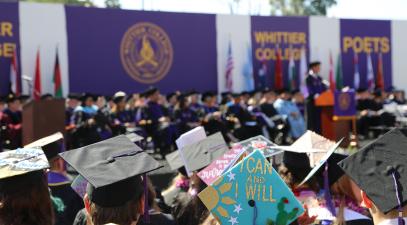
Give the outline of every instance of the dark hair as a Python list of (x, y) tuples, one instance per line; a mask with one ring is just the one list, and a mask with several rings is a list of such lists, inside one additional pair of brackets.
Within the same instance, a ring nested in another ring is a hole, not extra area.
[[(300, 167), (293, 167), (282, 163), (278, 168), (278, 172), (281, 177), (284, 181), (291, 189), (295, 189), (298, 184), (303, 181), (310, 171), (310, 170), (305, 169)], [(317, 180), (314, 175), (314, 177), (310, 178), (306, 183), (310, 189), (317, 193), (319, 192), (319, 186)]]
[(193, 196), (188, 193), (181, 193), (176, 197), (172, 213), (174, 218), (178, 224), (199, 224), (203, 223), (208, 216), (209, 212), (202, 202), (197, 196)]
[(0, 209), (0, 224), (11, 225), (54, 225), (54, 214), (47, 182), (44, 172), (41, 170), (0, 180), (0, 200), (1, 204)]
[(101, 207), (94, 203), (91, 203), (90, 215), (93, 225), (100, 225), (108, 223), (113, 223), (123, 225), (129, 225), (133, 222), (138, 220), (139, 216), (140, 206), (140, 200), (143, 195), (143, 192), (140, 192), (140, 195), (135, 197), (123, 205), (116, 207)]

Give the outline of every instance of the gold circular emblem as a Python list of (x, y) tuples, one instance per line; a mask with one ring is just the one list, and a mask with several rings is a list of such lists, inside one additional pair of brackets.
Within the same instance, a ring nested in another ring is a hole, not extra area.
[(350, 95), (347, 93), (340, 93), (338, 98), (339, 104), (339, 106), (341, 110), (347, 110), (349, 108), (351, 99), (350, 100)]
[(168, 72), (171, 67), (173, 60), (173, 50), (171, 42), (168, 36), (163, 29), (152, 23), (146, 22), (142, 22), (134, 25), (127, 30), (123, 37), (120, 50), (121, 60), (123, 66), (125, 70), (131, 77), (139, 82), (149, 84), (154, 83), (162, 79)]

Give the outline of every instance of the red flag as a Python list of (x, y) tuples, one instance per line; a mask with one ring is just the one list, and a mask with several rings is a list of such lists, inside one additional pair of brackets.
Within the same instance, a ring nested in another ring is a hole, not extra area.
[(279, 48), (277, 46), (277, 55), (275, 63), (275, 79), (274, 86), (275, 90), (279, 90), (283, 89), (284, 86), (283, 81), (282, 61), (281, 56), (281, 52)]
[(21, 81), (18, 69), (18, 65), (16, 49), (15, 49), (13, 53), (13, 55), (10, 66), (10, 74), (11, 92), (13, 92), (17, 96), (21, 94)]
[(332, 53), (330, 50), (329, 61), (330, 65), (329, 70), (329, 77), (330, 89), (333, 93), (335, 91), (336, 87), (334, 76), (334, 67), (332, 55)]
[(40, 100), (42, 91), (41, 90), (41, 79), (40, 62), (40, 54), (39, 49), (38, 49), (36, 57), (36, 65), (34, 79), (34, 83), (33, 96), (34, 100)]
[(376, 80), (376, 88), (378, 88), (382, 90), (383, 92), (384, 90), (384, 83), (383, 72), (383, 68), (382, 55), (383, 54), (379, 53), (378, 58), (378, 66)]
[(63, 97), (63, 93), (61, 76), (61, 72), (59, 62), (58, 51), (58, 47), (56, 51), (56, 56), (54, 70), (54, 75), (53, 79), (54, 87), (54, 94), (56, 98), (61, 98)]

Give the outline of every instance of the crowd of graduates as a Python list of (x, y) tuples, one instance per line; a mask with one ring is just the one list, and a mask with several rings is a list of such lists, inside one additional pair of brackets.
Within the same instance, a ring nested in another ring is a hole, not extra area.
[[(319, 75), (319, 63), (310, 64), (310, 73), (307, 78), (308, 92), (306, 99), (299, 90), (277, 90), (267, 89), (236, 93), (222, 93), (189, 91), (184, 93), (177, 91), (163, 96), (157, 88), (151, 87), (141, 93), (129, 94), (121, 91), (109, 96), (86, 93), (82, 94), (70, 93), (66, 100), (65, 125), (65, 137), (58, 133), (18, 150), (10, 151), (22, 147), (22, 107), (28, 98), (11, 94), (0, 99), (0, 146), (3, 151), (0, 155), (0, 224), (8, 225), (113, 224), (127, 225), (142, 224), (217, 225), (219, 220), (207, 209), (198, 196), (207, 186), (195, 173), (188, 174), (185, 164), (166, 159), (175, 173), (167, 188), (161, 189), (155, 187), (147, 173), (159, 169), (162, 165), (144, 150), (153, 149), (162, 159), (177, 151), (176, 140), (180, 135), (202, 125), (207, 135), (220, 133), (228, 145), (260, 135), (281, 146), (293, 145), (303, 149), (297, 152), (288, 147), (279, 156), (270, 158), (278, 174), (305, 208), (305, 213), (294, 218), (291, 224), (404, 224), (406, 215), (402, 196), (406, 190), (406, 162), (402, 147), (407, 146), (407, 138), (397, 129), (391, 129), (396, 125), (399, 114), (388, 109), (390, 105), (405, 105), (404, 92), (395, 90), (382, 91), (356, 90), (359, 138), (377, 138), (374, 143), (363, 148), (356, 154), (349, 156), (347, 152), (330, 155), (325, 168), (312, 172), (316, 164), (310, 153), (316, 149), (325, 153), (329, 150), (320, 146), (322, 142), (329, 141), (320, 136), (319, 112), (314, 103), (315, 98), (328, 88)], [(311, 206), (317, 206), (321, 209), (332, 208), (332, 204), (338, 211), (328, 218), (307, 210)], [(76, 174), (87, 182), (82, 194), (72, 188), (73, 183), (78, 187)], [(299, 141), (307, 135), (321, 141), (314, 146), (309, 146)], [(51, 100), (53, 96), (47, 94), (42, 97), (43, 101)], [(326, 183), (325, 174), (329, 174), (329, 184)], [(382, 137), (384, 130), (391, 130)], [(307, 178), (306, 184), (298, 185)], [(382, 154), (376, 158), (373, 154)], [(238, 224), (232, 219), (232, 225)]]

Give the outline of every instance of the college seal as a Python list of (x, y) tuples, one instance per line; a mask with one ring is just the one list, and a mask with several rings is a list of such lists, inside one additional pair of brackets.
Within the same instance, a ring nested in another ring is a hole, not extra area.
[(168, 36), (163, 29), (152, 23), (146, 22), (142, 22), (134, 25), (127, 30), (122, 39), (120, 51), (121, 61), (124, 68), (128, 75), (129, 75), (138, 82), (149, 84), (154, 83), (165, 77), (171, 67), (173, 59), (173, 50), (171, 42)]

